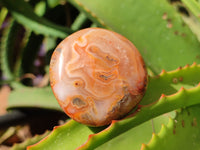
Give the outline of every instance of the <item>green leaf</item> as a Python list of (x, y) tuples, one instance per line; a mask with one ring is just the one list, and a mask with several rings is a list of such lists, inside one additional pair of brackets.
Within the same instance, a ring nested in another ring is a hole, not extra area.
[(15, 84), (14, 88), (15, 87), (13, 91), (11, 93), (9, 97), (8, 105), (8, 109), (18, 108), (27, 107), (41, 108), (48, 109), (52, 109), (60, 111), (62, 111), (55, 98), (50, 87), (39, 88), (33, 87), (28, 87), (17, 84), (17, 87)]
[(45, 14), (46, 8), (46, 2), (45, 1), (41, 1), (37, 3), (35, 7), (35, 13), (39, 16), (43, 16)]
[(11, 19), (12, 20), (9, 20), (10, 25), (8, 26), (3, 35), (1, 43), (1, 66), (3, 73), (7, 80), (14, 80), (16, 75), (20, 69), (19, 68), (21, 59), (21, 55), (23, 51), (23, 49), (27, 41), (29, 34), (29, 32), (25, 30), (24, 29), (22, 26), (15, 21)]
[(183, 111), (178, 113), (177, 117), (174, 120), (170, 119), (170, 120), (167, 126), (163, 125), (161, 130), (158, 134), (154, 134), (154, 135), (148, 145), (145, 146), (143, 150), (161, 150), (177, 149), (186, 150), (190, 149), (195, 150), (199, 150), (200, 146), (200, 125), (199, 127), (200, 121), (200, 111), (199, 107), (200, 105), (198, 105), (183, 110)]
[(47, 0), (47, 3), (50, 8), (53, 8), (57, 6), (57, 4), (58, 6), (61, 1), (62, 0)]
[[(79, 147), (79, 149), (93, 149), (105, 143), (111, 139), (129, 130), (130, 129), (135, 127), (144, 122), (160, 115), (177, 109), (191, 106), (196, 104), (200, 104), (199, 100), (200, 98), (200, 84), (198, 87), (188, 91), (183, 89), (184, 90), (182, 90), (176, 94), (169, 96), (162, 96), (157, 103), (147, 106), (138, 109), (138, 113), (137, 111), (132, 117), (117, 122), (113, 121), (113, 123), (105, 130), (97, 134), (95, 134), (89, 137), (88, 141), (86, 143)], [(187, 100), (190, 99), (190, 101)]]
[(8, 11), (7, 9), (3, 7), (2, 9), (1, 7), (0, 14), (0, 27), (1, 27), (7, 15)]
[(160, 131), (162, 123), (163, 124), (167, 125), (169, 116), (174, 117), (170, 115), (172, 114), (167, 114), (154, 118), (153, 120), (145, 122), (139, 125), (134, 128), (130, 129), (129, 131), (122, 134), (114, 138), (102, 145), (95, 149), (100, 150), (125, 150), (123, 149), (130, 150), (139, 150), (141, 147), (143, 143), (148, 143), (152, 136), (152, 133), (158, 133), (158, 131)]
[(148, 88), (143, 99), (140, 104), (142, 105), (146, 105), (152, 103), (160, 97), (163, 93), (167, 95), (170, 95), (177, 92), (182, 87), (186, 88), (187, 89), (194, 87), (200, 82), (199, 74), (200, 70), (200, 65), (196, 65), (195, 62), (192, 66), (186, 65), (185, 67), (181, 67), (173, 71), (167, 72), (164, 70), (162, 71), (160, 75), (149, 78), (148, 87)]
[(0, 57), (1, 57), (0, 61), (2, 73), (5, 77), (9, 80), (13, 79), (13, 74), (9, 60), (11, 60), (10, 57), (12, 57), (8, 54), (13, 53), (10, 51), (14, 49), (9, 47), (13, 46), (11, 45), (13, 44), (9, 44), (13, 42), (13, 34), (16, 34), (16, 32), (10, 32), (12, 31), (14, 27), (12, 26), (14, 26), (14, 22), (13, 20), (9, 20), (10, 26), (9, 24), (8, 28), (4, 30), (3, 35), (1, 41), (1, 48), (0, 53), (1, 51)]
[(80, 13), (76, 18), (72, 25), (71, 24), (71, 29), (75, 31), (80, 29), (82, 25), (86, 22), (87, 18), (87, 17), (84, 13)]
[[(45, 147), (47, 149), (57, 149), (59, 144), (59, 148), (60, 150), (69, 149), (76, 149), (80, 144), (85, 142), (87, 139), (89, 134), (91, 134), (95, 133), (95, 132), (92, 127), (88, 127), (80, 124), (72, 120), (62, 126), (56, 127), (55, 127), (53, 132), (48, 136), (48, 140), (45, 142), (40, 141), (40, 144), (36, 144), (32, 146), (29, 147), (30, 150), (35, 150), (42, 149)], [(122, 134), (115, 139), (108, 142), (98, 148), (99, 149), (104, 149), (102, 150), (111, 149), (117, 149), (115, 150), (122, 148), (122, 150), (124, 149), (124, 148), (123, 144), (127, 144), (131, 142), (130, 146), (134, 145), (131, 150), (138, 149), (142, 146), (141, 145), (144, 141), (148, 142), (151, 137), (153, 130), (152, 125), (152, 121), (149, 121), (137, 127), (132, 129), (128, 132)], [(168, 115), (164, 115), (154, 119), (153, 123), (157, 124), (156, 129), (158, 131), (160, 131), (161, 124), (165, 123), (166, 125), (168, 121)], [(57, 140), (56, 140), (54, 145), (52, 145), (52, 140), (53, 142), (55, 137), (57, 137)], [(70, 140), (71, 145), (65, 141)], [(141, 129), (143, 132), (143, 134), (141, 134)], [(145, 134), (147, 136), (142, 136)], [(77, 137), (81, 137), (82, 138), (77, 138)], [(59, 142), (59, 141), (63, 141), (64, 142)], [(128, 147), (125, 148), (128, 150)]]
[(84, 143), (87, 139), (89, 134), (90, 134), (94, 133), (87, 127), (72, 120), (63, 125), (64, 126), (55, 127), (52, 133), (48, 136), (48, 140), (45, 140), (45, 142), (41, 141), (40, 144), (36, 144), (35, 146), (29, 146), (28, 149), (31, 150), (40, 150), (44, 149), (51, 150), (58, 150), (56, 149), (63, 150), (69, 149), (67, 150), (74, 150), (80, 143)]
[[(187, 84), (195, 83), (192, 87), (197, 86), (189, 90), (186, 90), (182, 87), (180, 91), (169, 96), (162, 95), (159, 99), (155, 97), (154, 101), (152, 104), (141, 106), (130, 116), (120, 121), (113, 121), (111, 125), (104, 130), (98, 133), (94, 134), (88, 132), (88, 135), (73, 137), (75, 138), (67, 137), (63, 138), (62, 142), (60, 141), (63, 145), (63, 148), (75, 146), (80, 146), (79, 149), (94, 149), (102, 145), (110, 140), (114, 138), (139, 125), (149, 120), (165, 113), (170, 112), (177, 109), (186, 107), (197, 104), (200, 104), (200, 85), (196, 86), (196, 82), (199, 82), (199, 79), (197, 79), (198, 74), (195, 73), (200, 67), (200, 66), (192, 65), (191, 70), (186, 67), (182, 69), (184, 73), (182, 75), (183, 79), (185, 78), (184, 84), (189, 83)], [(39, 149), (46, 148), (47, 146), (53, 148), (51, 147), (56, 146), (52, 143), (59, 137), (67, 135), (67, 132), (72, 130), (78, 125), (75, 123), (73, 126), (68, 126), (67, 123), (65, 128), (63, 125), (63, 130), (69, 130), (65, 132), (60, 132), (55, 129), (45, 140), (38, 144), (29, 149), (35, 148), (35, 149), (39, 147)], [(155, 79), (158, 83), (163, 80), (164, 81), (168, 81), (169, 77), (173, 74), (174, 78), (181, 74), (181, 69), (179, 69), (170, 73), (166, 73)], [(151, 93), (154, 98), (155, 94), (160, 87), (155, 85), (151, 87), (154, 88), (153, 92)], [(89, 136), (87, 142), (80, 141), (75, 144), (74, 141), (77, 141), (77, 138), (82, 138), (86, 139), (87, 136)], [(78, 124), (79, 128), (76, 132), (81, 132), (81, 128), (88, 130), (87, 126), (82, 125)], [(195, 80), (193, 82), (184, 77), (186, 77), (189, 73), (191, 78)], [(143, 101), (149, 100), (144, 97)], [(54, 134), (55, 131), (58, 134)], [(70, 122), (75, 122), (73, 120)], [(72, 133), (70, 131), (70, 136)], [(171, 84), (170, 82), (167, 84)], [(152, 82), (152, 80), (149, 81)], [(149, 87), (147, 90), (148, 91)]]
[(187, 26), (183, 25), (184, 23), (179, 13), (177, 13), (175, 8), (166, 1), (168, 0), (156, 0), (152, 1), (140, 0), (124, 0), (123, 2), (119, 0), (98, 0), (94, 1), (88, 0), (71, 0), (69, 1), (82, 11), (84, 11), (88, 17), (89, 17), (94, 21), (125, 36), (134, 43), (141, 53), (147, 65), (151, 70), (157, 74), (162, 70), (160, 69), (172, 70), (180, 66), (184, 66), (186, 64), (191, 64), (194, 62), (200, 63), (200, 59), (197, 58), (200, 54), (200, 44), (195, 36)]
[(52, 36), (61, 38), (65, 38), (68, 34), (72, 33), (72, 31), (66, 27), (63, 27), (55, 24), (43, 18), (36, 15), (29, 4), (22, 0), (18, 0), (17, 3), (13, 3), (13, 0), (1, 0), (1, 2), (12, 14), (15, 19), (26, 27), (34, 31), (35, 33), (42, 34), (49, 36)]

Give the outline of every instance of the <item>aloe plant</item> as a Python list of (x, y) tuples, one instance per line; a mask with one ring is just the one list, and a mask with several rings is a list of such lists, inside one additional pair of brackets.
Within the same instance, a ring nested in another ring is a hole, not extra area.
[[(199, 17), (200, 13), (200, 1), (190, 0), (182, 0), (178, 1), (168, 0), (154, 0), (150, 1), (142, 0), (126, 0), (122, 1), (118, 0), (61, 0), (31, 1), (27, 2), (20, 0), (16, 3), (11, 0), (1, 0), (0, 22), (2, 26), (1, 49), (1, 63), (2, 77), (1, 84), (9, 84), (13, 89), (9, 98), (8, 110), (13, 110), (38, 108), (46, 110), (62, 111), (58, 105), (55, 99), (48, 83), (48, 74), (49, 58), (52, 51), (56, 46), (57, 42), (61, 40), (70, 34), (85, 27), (100, 27), (115, 31), (123, 35), (133, 42), (140, 52), (144, 59), (148, 70), (149, 78), (147, 90), (144, 97), (137, 107), (127, 116), (121, 120), (113, 120), (109, 126), (99, 127), (90, 127), (76, 122), (72, 120), (67, 120), (65, 124), (60, 126), (56, 126), (50, 133), (35, 137), (12, 147), (12, 149), (46, 150), (87, 149), (104, 149), (114, 150), (129, 149), (133, 150), (140, 149), (144, 150), (169, 149), (181, 149), (186, 150), (191, 149), (196, 150), (200, 149), (200, 107), (200, 21)], [(37, 63), (40, 52), (46, 59), (46, 63), (42, 65), (42, 69), (38, 71)], [(34, 83), (38, 80), (38, 75), (42, 75), (42, 81), (47, 78), (47, 82)], [(26, 82), (22, 81), (27, 78), (32, 79), (33, 83)], [(66, 22), (62, 23), (65, 18), (68, 18)]]

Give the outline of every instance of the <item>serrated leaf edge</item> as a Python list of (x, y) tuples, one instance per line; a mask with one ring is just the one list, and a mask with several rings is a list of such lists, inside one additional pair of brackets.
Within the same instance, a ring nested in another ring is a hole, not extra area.
[[(180, 108), (189, 106), (200, 103), (199, 101), (193, 99), (193, 102), (189, 103), (183, 103), (182, 101), (182, 97), (189, 94), (193, 95), (196, 93), (200, 93), (200, 82), (197, 86), (186, 90), (183, 86), (180, 90), (172, 95), (168, 95), (162, 94), (159, 99), (155, 102), (148, 105), (139, 105), (137, 110), (132, 114), (126, 117), (126, 119), (120, 120), (113, 120), (111, 124), (105, 129), (95, 134), (90, 134), (86, 142), (77, 148), (77, 150), (90, 149), (94, 149), (94, 148), (99, 146), (104, 143), (120, 134), (127, 131), (132, 128), (146, 121), (163, 114), (177, 109)], [(179, 106), (175, 105), (171, 108), (166, 107), (165, 110), (163, 110), (156, 114), (152, 114), (149, 116), (145, 115), (151, 113), (150, 110), (155, 109), (153, 111), (159, 110), (162, 105), (166, 106), (167, 105), (173, 104), (173, 103), (175, 99), (177, 103), (177, 99), (178, 98)], [(187, 65), (184, 68), (180, 67), (174, 71), (172, 71), (168, 72), (168, 74), (176, 71), (180, 71), (180, 69), (185, 69), (189, 67), (196, 67), (196, 66), (200, 67), (200, 65), (195, 64), (194, 62), (191, 66)], [(56, 128), (55, 126), (53, 132), (38, 143), (34, 145), (28, 147), (28, 149), (44, 141), (51, 135), (54, 131), (63, 126), (57, 126)], [(70, 124), (72, 124), (76, 121), (71, 120), (64, 125), (71, 126)], [(142, 143), (142, 147), (147, 147), (147, 145)], [(162, 70), (160, 76), (164, 75)], [(118, 130), (119, 128), (120, 126), (120, 130)], [(154, 138), (156, 137), (154, 134)]]
[[(199, 91), (196, 93), (200, 92), (200, 82), (197, 86), (186, 90), (184, 87), (180, 88), (181, 89), (177, 92), (173, 94), (169, 95), (162, 94), (158, 100), (148, 105), (139, 105), (137, 110), (132, 114), (125, 118), (132, 120), (130, 121), (126, 121), (130, 123), (130, 122), (136, 120), (135, 118), (136, 117), (142, 113), (145, 109), (156, 109), (161, 105), (166, 104), (168, 98), (168, 101), (171, 97), (172, 99), (178, 97), (182, 95), (184, 97), (183, 95), (188, 94), (188, 92), (193, 91), (191, 92)], [(116, 131), (116, 126), (120, 126), (121, 123), (122, 123), (121, 132), (119, 133), (125, 132), (123, 126), (128, 127), (124, 124), (126, 124), (121, 122), (123, 120), (113, 120), (111, 124), (104, 130), (96, 134), (93, 134), (89, 135), (88, 139), (84, 144), (77, 148), (77, 150), (82, 150), (86, 149), (95, 148), (94, 145), (91, 144), (93, 140), (103, 137), (102, 134), (109, 136), (111, 135), (113, 131)], [(189, 65), (184, 66), (186, 67), (179, 67), (178, 69), (171, 71), (167, 72), (164, 70), (160, 73), (160, 77), (165, 75), (179, 71), (182, 69), (186, 69), (192, 67), (200, 67), (200, 65), (198, 65), (194, 62), (191, 66)], [(185, 103), (185, 106), (183, 104), (178, 107), (177, 106), (173, 106), (178, 108), (176, 108), (170, 109), (159, 114), (155, 115), (152, 116), (152, 118), (179, 108), (184, 107), (191, 106), (192, 105), (197, 104), (200, 102), (195, 102), (197, 103), (191, 104)], [(99, 142), (101, 139), (96, 143), (98, 143), (97, 147), (103, 143)], [(134, 127), (140, 123), (135, 123), (131, 128)], [(141, 123), (142, 123), (147, 120), (144, 119)], [(126, 131), (130, 129), (129, 127)], [(150, 119), (151, 119), (150, 117), (148, 120)], [(116, 136), (112, 137), (113, 138)], [(156, 78), (158, 78), (157, 76)], [(134, 121), (136, 122), (138, 121)], [(143, 146), (145, 146), (144, 144)]]
[(160, 131), (156, 134), (157, 133), (153, 133), (152, 136), (152, 137), (148, 143), (149, 144), (142, 144), (141, 149), (142, 150), (148, 150), (149, 149), (149, 145), (155, 142), (157, 141), (155, 140), (158, 140), (162, 135), (166, 133), (168, 128), (174, 124), (174, 123), (173, 119), (169, 117), (169, 121), (168, 121), (167, 125), (162, 124)]
[(74, 126), (72, 125), (76, 122), (73, 120), (68, 120), (70, 121), (66, 121), (68, 122), (64, 124), (59, 126), (55, 126), (50, 134), (49, 134), (44, 138), (37, 143), (33, 144), (34, 145), (27, 146), (27, 150), (28, 150), (37, 145), (41, 143), (47, 139), (51, 136), (52, 136), (52, 135), (56, 130), (65, 126), (69, 126), (67, 127)]

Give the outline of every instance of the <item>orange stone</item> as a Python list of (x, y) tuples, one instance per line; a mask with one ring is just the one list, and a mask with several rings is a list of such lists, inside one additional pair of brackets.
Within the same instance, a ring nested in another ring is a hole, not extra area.
[(52, 56), (50, 64), (50, 81), (53, 92), (58, 102), (68, 116), (80, 123), (92, 126), (101, 126), (110, 124), (112, 120), (120, 119), (128, 113), (139, 103), (143, 96), (146, 89), (147, 75), (144, 62), (140, 54), (134, 45), (126, 38), (114, 32), (105, 29), (97, 28), (87, 28), (74, 33), (62, 41), (55, 50)]

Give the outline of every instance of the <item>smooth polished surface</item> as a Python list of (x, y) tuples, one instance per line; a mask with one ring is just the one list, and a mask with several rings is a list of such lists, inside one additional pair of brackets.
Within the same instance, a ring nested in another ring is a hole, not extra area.
[(109, 124), (113, 120), (119, 119), (131, 111), (142, 98), (146, 89), (147, 75), (144, 63), (140, 54), (132, 43), (124, 37), (114, 32), (108, 30), (97, 28), (87, 28), (74, 33), (62, 41), (54, 51), (50, 64), (50, 80), (52, 89), (56, 98), (66, 114), (70, 116), (73, 119), (81, 123), (92, 126), (101, 126)]

